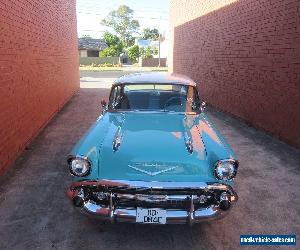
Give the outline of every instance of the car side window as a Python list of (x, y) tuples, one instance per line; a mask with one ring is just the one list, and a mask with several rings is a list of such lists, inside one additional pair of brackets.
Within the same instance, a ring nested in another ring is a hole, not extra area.
[(117, 98), (119, 94), (120, 90), (120, 86), (115, 86), (117, 87), (114, 87), (111, 93), (109, 103), (109, 108), (110, 108), (114, 109), (117, 103)]

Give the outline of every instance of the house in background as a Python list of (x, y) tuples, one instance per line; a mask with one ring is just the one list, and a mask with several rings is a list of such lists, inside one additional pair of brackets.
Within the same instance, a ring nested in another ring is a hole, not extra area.
[(99, 53), (103, 50), (108, 47), (106, 43), (101, 39), (86, 38), (86, 37), (84, 38), (79, 38), (78, 41), (78, 45), (79, 57), (99, 57)]

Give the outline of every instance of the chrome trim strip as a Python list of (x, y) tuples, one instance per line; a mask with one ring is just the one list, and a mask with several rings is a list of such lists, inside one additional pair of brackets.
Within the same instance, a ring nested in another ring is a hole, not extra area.
[(168, 81), (161, 81), (163, 80), (157, 81), (133, 81), (133, 79), (132, 79), (129, 81), (124, 81), (121, 76), (119, 79), (115, 80), (111, 87), (114, 87), (120, 85), (148, 85), (146, 84), (153, 85), (179, 85), (196, 87), (196, 83), (191, 80), (191, 79)]
[(113, 180), (101, 179), (103, 180), (93, 181), (89, 181), (73, 182), (71, 185), (71, 189), (78, 187), (85, 186), (100, 186), (126, 188), (145, 188), (160, 189), (164, 188), (175, 189), (209, 189), (228, 190), (232, 190), (232, 187), (229, 185), (217, 182), (213, 183), (197, 182), (165, 182), (153, 181), (149, 182), (145, 181), (139, 181), (117, 180)]
[(76, 187), (87, 186), (103, 186), (107, 187), (132, 188), (145, 188), (160, 189), (164, 188), (175, 189), (182, 189), (197, 188), (204, 189), (208, 188), (208, 184), (207, 184), (203, 182), (179, 182), (181, 183), (175, 182), (162, 182), (154, 181), (152, 182), (136, 181), (114, 180), (102, 180), (98, 181), (88, 181), (76, 182), (72, 183), (71, 188), (71, 189)]

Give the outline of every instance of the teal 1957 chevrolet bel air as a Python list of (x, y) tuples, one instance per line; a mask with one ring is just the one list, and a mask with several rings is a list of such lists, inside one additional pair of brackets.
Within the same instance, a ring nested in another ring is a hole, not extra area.
[(85, 213), (113, 222), (154, 223), (159, 224), (195, 223), (205, 220), (219, 218), (227, 212), (233, 203), (239, 198), (233, 189), (233, 180), (237, 173), (238, 163), (232, 150), (219, 132), (213, 125), (204, 112), (205, 103), (200, 101), (195, 82), (188, 78), (172, 74), (158, 73), (129, 74), (116, 80), (112, 86), (108, 104), (102, 100), (103, 113), (74, 148), (68, 158), (69, 169), (74, 178), (73, 182), (67, 193), (75, 206)]

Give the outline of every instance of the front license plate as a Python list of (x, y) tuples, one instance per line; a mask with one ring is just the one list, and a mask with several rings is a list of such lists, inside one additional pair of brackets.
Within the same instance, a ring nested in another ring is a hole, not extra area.
[(137, 212), (136, 221), (138, 223), (157, 224), (166, 224), (166, 210), (155, 208), (148, 209), (146, 208), (137, 208)]

